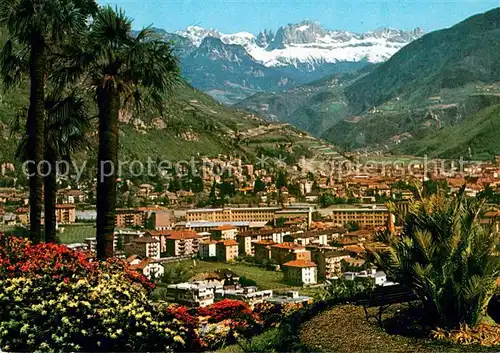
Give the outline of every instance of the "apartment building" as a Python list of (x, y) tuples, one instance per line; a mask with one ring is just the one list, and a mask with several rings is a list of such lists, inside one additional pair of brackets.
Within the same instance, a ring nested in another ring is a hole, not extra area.
[(389, 217), (391, 214), (385, 206), (361, 206), (359, 207), (341, 207), (332, 209), (330, 216), (332, 222), (342, 226), (352, 222), (356, 222), (362, 227), (372, 229), (379, 227), (385, 226)]
[(253, 255), (254, 253), (254, 248), (252, 242), (252, 234), (249, 232), (244, 232), (244, 234), (243, 235), (237, 234), (236, 241), (238, 242), (239, 248), (239, 254)]
[(238, 232), (237, 228), (231, 225), (221, 225), (211, 230), (212, 240), (235, 240)]
[(174, 302), (194, 307), (202, 307), (210, 305), (214, 303), (215, 292), (223, 290), (222, 284), (207, 284), (203, 282), (189, 282), (187, 283), (183, 283), (168, 285), (166, 292), (166, 300), (169, 302)]
[(312, 224), (312, 207), (298, 207), (296, 208), (285, 208), (275, 212), (274, 217), (274, 224), (276, 225), (278, 219), (284, 219), (288, 221), (297, 221), (298, 219), (302, 219), (309, 229)]
[(127, 228), (140, 227), (144, 226), (143, 219), (143, 215), (142, 211), (135, 209), (117, 209), (115, 215), (115, 228)]
[(291, 228), (274, 228), (272, 229), (264, 228), (257, 230), (251, 230), (243, 232), (238, 233), (236, 238), (240, 246), (239, 250), (241, 255), (245, 253), (250, 255), (254, 255), (254, 243), (262, 241), (270, 241), (273, 243), (283, 243), (285, 236), (292, 234), (297, 231), (297, 229)]
[(198, 253), (201, 259), (211, 258), (215, 258), (217, 255), (217, 251), (216, 247), (217, 241), (212, 241), (208, 240), (210, 241), (201, 241), (199, 244), (199, 248)]
[(254, 254), (255, 258), (258, 262), (269, 261), (271, 258), (271, 246), (275, 244), (276, 243), (271, 240), (260, 240), (262, 241), (255, 242), (253, 243), (254, 249)]
[(224, 225), (228, 225), (236, 227), (239, 232), (246, 231), (250, 229), (259, 229), (264, 227), (267, 222), (253, 222), (245, 221), (231, 222), (227, 221), (223, 222), (203, 221), (193, 221), (189, 222), (176, 222), (174, 229), (190, 229), (195, 231), (199, 233), (202, 232), (210, 232), (214, 229)]
[(350, 253), (346, 251), (338, 251), (324, 250), (319, 247), (311, 250), (311, 258), (313, 262), (317, 264), (317, 272), (319, 278), (330, 278), (340, 274), (342, 269), (341, 265), (342, 261), (350, 258)]
[(223, 241), (218, 241), (216, 245), (216, 255), (218, 260), (221, 261), (231, 261), (238, 257), (238, 243), (234, 240), (221, 240)]
[(160, 241), (152, 237), (144, 236), (133, 239), (131, 243), (125, 244), (125, 251), (128, 256), (134, 255), (138, 255), (143, 258), (147, 258), (160, 259)]
[(143, 226), (144, 226), (150, 229), (161, 230), (167, 230), (172, 229), (175, 222), (174, 211), (172, 210), (160, 207), (142, 207), (137, 209), (137, 210), (141, 212), (143, 220), (142, 219)]
[(333, 228), (331, 229), (321, 230), (305, 231), (295, 232), (284, 236), (284, 242), (292, 242), (301, 245), (305, 246), (312, 245), (326, 245), (333, 240), (338, 238), (347, 231), (343, 228)]
[[(85, 238), (84, 241), (87, 246), (87, 250), (88, 250), (92, 252), (96, 252), (97, 241), (95, 237), (91, 237), (89, 238)], [(113, 251), (116, 251), (117, 249), (118, 241), (118, 237), (114, 235)]]
[(196, 232), (188, 230), (183, 231), (169, 231), (165, 238), (165, 249), (167, 256), (190, 256), (198, 253), (199, 249), (199, 244), (201, 240), (201, 236), (196, 233)]
[(186, 222), (198, 221), (229, 222), (240, 221), (257, 222), (262, 221), (267, 222), (272, 221), (276, 212), (282, 209), (279, 207), (251, 207), (245, 208), (222, 208), (198, 209), (188, 210), (186, 213)]
[(73, 204), (57, 204), (55, 210), (56, 218), (56, 222), (59, 224), (71, 224), (75, 223), (76, 219), (76, 206)]
[(234, 289), (224, 290), (224, 298), (232, 299), (237, 300), (243, 301), (247, 303), (251, 306), (256, 304), (261, 303), (273, 297), (273, 290), (259, 290), (254, 286), (250, 286), (246, 287)]
[(293, 260), (283, 264), (284, 280), (288, 283), (294, 285), (314, 284), (317, 283), (317, 265), (313, 262), (306, 260)]
[(277, 264), (281, 265), (287, 262), (295, 260), (311, 261), (311, 255), (310, 251), (306, 250), (305, 247), (294, 243), (282, 243), (278, 244), (271, 245), (271, 257)]

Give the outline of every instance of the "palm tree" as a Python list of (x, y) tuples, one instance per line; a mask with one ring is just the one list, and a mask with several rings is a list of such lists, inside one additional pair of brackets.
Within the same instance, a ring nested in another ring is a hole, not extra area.
[(45, 128), (45, 159), (52, 168), (44, 173), (44, 203), (45, 225), (45, 240), (47, 243), (52, 242), (57, 242), (56, 231), (56, 218), (55, 214), (57, 185), (56, 161), (63, 160), (70, 162), (72, 154), (78, 150), (83, 149), (87, 146), (86, 132), (89, 126), (87, 114), (87, 107), (83, 99), (75, 92), (70, 92), (67, 96), (63, 98), (56, 95), (52, 95), (46, 99), (46, 105), (47, 116)]
[(98, 259), (104, 259), (113, 256), (113, 237), (115, 221), (116, 187), (119, 146), (119, 129), (118, 120), (121, 109), (131, 109), (133, 105), (136, 109), (153, 108), (161, 110), (165, 96), (177, 81), (179, 71), (177, 61), (169, 44), (159, 39), (150, 28), (145, 28), (134, 36), (131, 31), (132, 21), (120, 10), (115, 10), (109, 6), (104, 6), (94, 18), (86, 43), (79, 43), (68, 51), (69, 62), (66, 69), (59, 73), (64, 80), (86, 82), (92, 89), (97, 102), (99, 123), (99, 139), (97, 177), (97, 227), (96, 234)]
[[(495, 252), (495, 248), (500, 236), (494, 233), (491, 228), (480, 224), (479, 219), (484, 203), (484, 199), (466, 197), (463, 187), (458, 194), (450, 197), (443, 194), (434, 194), (430, 196), (418, 198), (412, 202), (404, 218), (402, 235), (384, 234), (385, 241), (388, 245), (387, 249), (374, 251), (375, 259), (393, 280), (411, 289), (423, 303), (424, 311), (433, 324), (445, 327), (456, 327), (463, 323), (474, 325), (488, 319), (486, 309), (496, 287), (496, 281), (500, 274), (500, 261)], [(398, 212), (396, 206), (390, 203), (389, 208), (394, 212)]]
[[(45, 241), (48, 243), (53, 242), (57, 242), (56, 231), (56, 217), (55, 213), (57, 185), (57, 172), (55, 169), (59, 160), (70, 162), (72, 154), (78, 150), (84, 148), (87, 144), (87, 140), (85, 134), (89, 126), (86, 105), (81, 97), (75, 92), (71, 92), (65, 97), (58, 96), (58, 93), (53, 92), (46, 98), (45, 105), (46, 113), (45, 130), (45, 157), (44, 186)], [(26, 133), (18, 146), (16, 153), (17, 158), (21, 160), (26, 160), (28, 153), (28, 137)], [(19, 115), (10, 129), (14, 132), (20, 132), (20, 116)]]
[[(6, 27), (10, 36), (3, 50), (3, 57), (8, 58), (13, 49), (17, 47), (21, 48), (28, 59), (27, 70), (29, 74), (30, 84), (29, 105), (26, 124), (28, 159), (31, 163), (29, 165), (30, 239), (35, 242), (41, 241), (41, 222), (42, 188), (43, 178), (37, 171), (37, 165), (44, 159), (45, 86), (48, 73), (48, 57), (53, 49), (69, 35), (80, 32), (85, 28), (88, 15), (95, 11), (96, 7), (94, 0), (1, 0), (0, 5), (0, 24)], [(6, 73), (17, 62), (6, 60), (2, 65), (2, 72)], [(20, 78), (20, 75), (14, 76), (9, 77)], [(6, 83), (12, 83), (9, 79)]]

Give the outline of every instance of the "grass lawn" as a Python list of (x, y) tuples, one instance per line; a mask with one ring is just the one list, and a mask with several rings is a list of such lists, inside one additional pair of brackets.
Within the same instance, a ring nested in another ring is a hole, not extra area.
[[(228, 269), (239, 275), (255, 281), (260, 289), (271, 289), (277, 292), (285, 292), (291, 290), (297, 290), (304, 295), (314, 296), (321, 289), (312, 288), (293, 287), (283, 281), (283, 272), (269, 271), (258, 267), (245, 264), (237, 263), (210, 262), (206, 261), (196, 261), (196, 267), (193, 269), (196, 274), (206, 272), (210, 272), (219, 269)], [(189, 261), (190, 266), (193, 264)]]
[(13, 235), (19, 237), (28, 237), (28, 230), (27, 228), (19, 227), (14, 226), (0, 225), (0, 233), (4, 233), (9, 235)]
[(96, 233), (95, 227), (93, 223), (89, 224), (83, 224), (65, 225), (61, 225), (60, 228), (64, 228), (64, 232), (58, 233), (62, 244), (80, 243), (84, 242), (84, 238), (95, 237), (95, 231)]
[(241, 276), (245, 276), (246, 278), (254, 280), (261, 289), (282, 289), (286, 290), (290, 288), (290, 286), (283, 282), (283, 272), (268, 271), (258, 267), (244, 264), (236, 263), (211, 262), (205, 261), (196, 261), (196, 266), (194, 269), (195, 273), (211, 272), (218, 269), (228, 269)]

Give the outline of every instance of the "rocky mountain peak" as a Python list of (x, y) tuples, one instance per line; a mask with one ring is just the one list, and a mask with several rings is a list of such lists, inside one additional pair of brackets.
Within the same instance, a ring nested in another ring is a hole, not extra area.
[(306, 20), (299, 23), (286, 25), (279, 28), (273, 40), (268, 47), (268, 50), (279, 49), (284, 49), (287, 45), (294, 44), (303, 44), (314, 43), (320, 38), (325, 36), (327, 32), (318, 22)]
[(267, 29), (260, 31), (256, 39), (256, 43), (259, 47), (264, 48), (268, 46), (273, 40), (275, 36), (273, 31), (271, 30), (265, 30)]

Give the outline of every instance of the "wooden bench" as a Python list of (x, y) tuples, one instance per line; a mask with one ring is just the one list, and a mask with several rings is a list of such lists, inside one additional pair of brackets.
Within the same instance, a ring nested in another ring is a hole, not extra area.
[[(356, 303), (363, 306), (367, 321), (371, 317), (375, 317), (380, 325), (382, 322), (382, 314), (390, 306), (395, 304), (406, 303), (417, 300), (417, 298), (414, 293), (401, 285), (397, 284), (398, 285), (384, 286), (380, 286), (368, 294), (357, 298)], [(378, 311), (376, 315), (369, 315), (368, 308), (372, 307), (379, 307)]]

